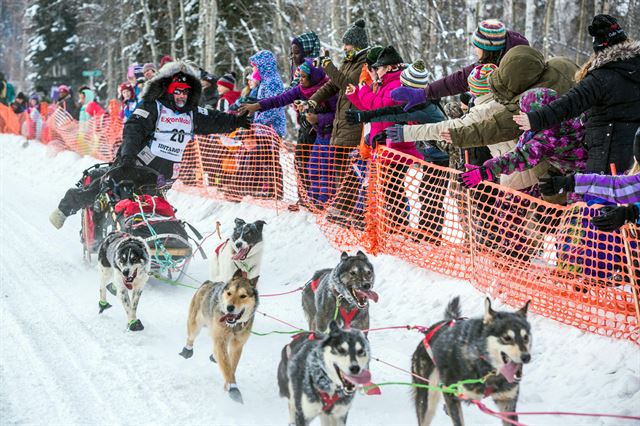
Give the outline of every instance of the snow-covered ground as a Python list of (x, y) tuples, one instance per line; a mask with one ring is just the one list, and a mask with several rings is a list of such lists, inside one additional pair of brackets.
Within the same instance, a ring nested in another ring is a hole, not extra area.
[[(69, 219), (62, 230), (54, 230), (47, 217), (64, 193), (95, 160), (67, 152), (58, 153), (33, 141), (25, 144), (22, 138), (3, 135), (0, 139), (0, 280), (0, 424), (214, 424), (218, 425), (287, 424), (287, 403), (277, 395), (276, 370), (281, 349), (290, 339), (286, 335), (252, 336), (246, 346), (236, 375), (246, 403), (242, 406), (231, 401), (223, 391), (220, 371), (207, 359), (212, 347), (206, 331), (196, 340), (194, 357), (188, 360), (177, 356), (185, 341), (186, 313), (193, 290), (155, 282), (147, 286), (138, 311), (146, 329), (139, 333), (127, 332), (125, 314), (119, 302), (113, 298), (113, 308), (98, 316), (97, 271), (82, 262), (78, 215)], [(534, 338), (532, 362), (526, 366), (518, 411), (562, 411), (640, 415), (640, 350), (633, 344), (581, 332), (542, 317), (531, 317)], [(235, 217), (265, 220), (266, 248), (260, 287), (262, 294), (291, 290), (303, 284), (316, 269), (335, 266), (340, 254), (326, 242), (309, 213), (281, 213), (251, 205), (224, 203), (173, 192), (169, 196), (181, 215), (203, 232), (214, 231), (216, 220), (222, 223), (223, 236), (228, 233)], [(372, 327), (410, 324), (428, 325), (440, 319), (447, 301), (460, 294), (465, 315), (481, 315), (483, 296), (468, 283), (421, 270), (387, 255), (374, 258), (380, 302), (371, 306)], [(357, 396), (348, 419), (352, 425), (410, 425), (416, 423), (408, 387), (386, 386), (380, 396)], [(408, 370), (412, 353), (422, 336), (414, 330), (370, 332), (373, 356)], [(305, 326), (298, 292), (287, 296), (261, 299), (260, 310), (301, 327)], [(622, 420), (551, 416), (521, 417), (526, 424), (633, 424)], [(374, 381), (410, 381), (408, 375), (373, 360), (371, 365)], [(207, 277), (207, 262), (199, 259), (191, 263), (185, 283), (196, 285)], [(463, 408), (467, 424), (500, 424), (498, 420), (471, 406)], [(261, 316), (255, 321), (255, 331), (287, 330), (286, 326)], [(438, 409), (435, 424), (451, 424), (443, 411)], [(210, 252), (219, 241), (215, 235), (204, 246)]]

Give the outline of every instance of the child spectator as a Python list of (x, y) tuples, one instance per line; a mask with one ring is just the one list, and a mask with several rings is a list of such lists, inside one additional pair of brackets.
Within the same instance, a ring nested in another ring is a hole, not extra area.
[(217, 90), (220, 97), (216, 105), (216, 109), (223, 112), (228, 112), (231, 106), (240, 96), (240, 92), (235, 90), (235, 86), (236, 80), (235, 73), (231, 72), (224, 75), (217, 80)]

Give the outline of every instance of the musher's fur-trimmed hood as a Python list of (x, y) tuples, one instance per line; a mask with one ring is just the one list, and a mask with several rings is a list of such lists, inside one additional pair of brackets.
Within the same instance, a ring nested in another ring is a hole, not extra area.
[(149, 101), (164, 100), (169, 101), (171, 107), (173, 107), (173, 99), (166, 92), (167, 88), (171, 82), (174, 75), (180, 72), (184, 73), (187, 77), (188, 82), (191, 88), (187, 102), (183, 110), (192, 110), (196, 109), (199, 103), (202, 90), (202, 86), (199, 79), (199, 71), (195, 67), (188, 63), (183, 61), (176, 61), (165, 64), (153, 78), (145, 83), (141, 96), (144, 101)]

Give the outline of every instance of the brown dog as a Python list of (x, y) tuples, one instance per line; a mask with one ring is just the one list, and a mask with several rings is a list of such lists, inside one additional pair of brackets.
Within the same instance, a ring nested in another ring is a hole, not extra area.
[(190, 358), (193, 354), (193, 343), (203, 326), (208, 326), (213, 342), (213, 354), (210, 359), (214, 362), (218, 361), (224, 380), (224, 388), (233, 400), (242, 403), (242, 396), (236, 384), (235, 372), (244, 346), (250, 335), (255, 314), (258, 304), (258, 294), (256, 286), (259, 277), (248, 280), (239, 269), (228, 283), (206, 281), (196, 292), (191, 301), (188, 317), (187, 328), (188, 335), (186, 345), (180, 354), (185, 358)]

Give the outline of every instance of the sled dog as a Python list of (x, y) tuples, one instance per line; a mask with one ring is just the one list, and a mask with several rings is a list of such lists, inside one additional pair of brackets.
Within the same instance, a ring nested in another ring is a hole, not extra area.
[(267, 223), (261, 220), (251, 223), (246, 223), (243, 219), (235, 218), (235, 227), (231, 236), (216, 248), (215, 252), (210, 261), (210, 279), (214, 282), (228, 282), (238, 269), (244, 272), (249, 279), (254, 279), (260, 275), (263, 245), (263, 226)]
[(310, 330), (326, 331), (330, 321), (335, 318), (336, 306), (338, 306), (338, 314), (336, 319), (344, 328), (353, 327), (363, 330), (369, 329), (369, 298), (377, 303), (378, 295), (373, 290), (375, 278), (374, 270), (366, 255), (361, 250), (354, 256), (349, 256), (346, 252), (342, 252), (340, 261), (334, 269), (325, 269), (317, 271), (302, 291), (302, 304), (305, 315), (308, 321)]
[[(129, 331), (139, 331), (145, 329), (142, 323), (136, 316), (137, 308), (143, 289), (149, 278), (150, 264), (150, 256), (147, 244), (143, 239), (118, 231), (114, 231), (108, 235), (99, 247), (98, 256), (98, 266), (100, 278), (100, 289), (99, 314), (111, 307), (106, 298), (107, 289), (114, 294), (118, 295), (127, 314)], [(115, 285), (110, 282), (112, 280)]]
[[(485, 383), (463, 384), (465, 398), (480, 399), (490, 395), (502, 412), (515, 412), (519, 393), (519, 383), (523, 376), (523, 365), (531, 361), (531, 331), (526, 316), (529, 305), (529, 301), (517, 312), (494, 311), (488, 298), (486, 299), (484, 317), (476, 319), (461, 319), (459, 297), (451, 300), (445, 312), (445, 319), (430, 327), (425, 333), (425, 337), (413, 353), (411, 372), (428, 380), (431, 385), (441, 384), (445, 386), (467, 379), (486, 379)], [(425, 388), (415, 388), (414, 393), (414, 402), (419, 425), (429, 425), (433, 418), (441, 392), (435, 392)], [(446, 410), (454, 425), (464, 425), (460, 398), (444, 392)], [(414, 376), (413, 383), (428, 384)], [(517, 421), (517, 415), (510, 418)], [(510, 423), (502, 421), (505, 426)]]
[(371, 383), (371, 375), (369, 371), (370, 351), (368, 340), (359, 329), (341, 329), (335, 321), (330, 321), (328, 334), (324, 335), (318, 332), (306, 332), (295, 336), (293, 341), (283, 348), (277, 374), (280, 396), (288, 398), (290, 424), (301, 426), (307, 425), (319, 415), (322, 425), (345, 425), (347, 416), (353, 400), (357, 385)]
[(258, 304), (258, 294), (256, 287), (258, 277), (251, 279), (243, 278), (243, 271), (237, 270), (228, 282), (216, 282), (206, 281), (196, 292), (190, 304), (187, 323), (187, 342), (180, 355), (188, 359), (193, 355), (193, 347), (194, 341), (203, 326), (208, 327), (212, 338), (214, 354), (209, 359), (218, 363), (224, 379), (224, 388), (233, 400), (242, 403), (242, 396), (236, 382), (235, 373), (242, 353), (243, 347), (250, 335), (255, 314)]

